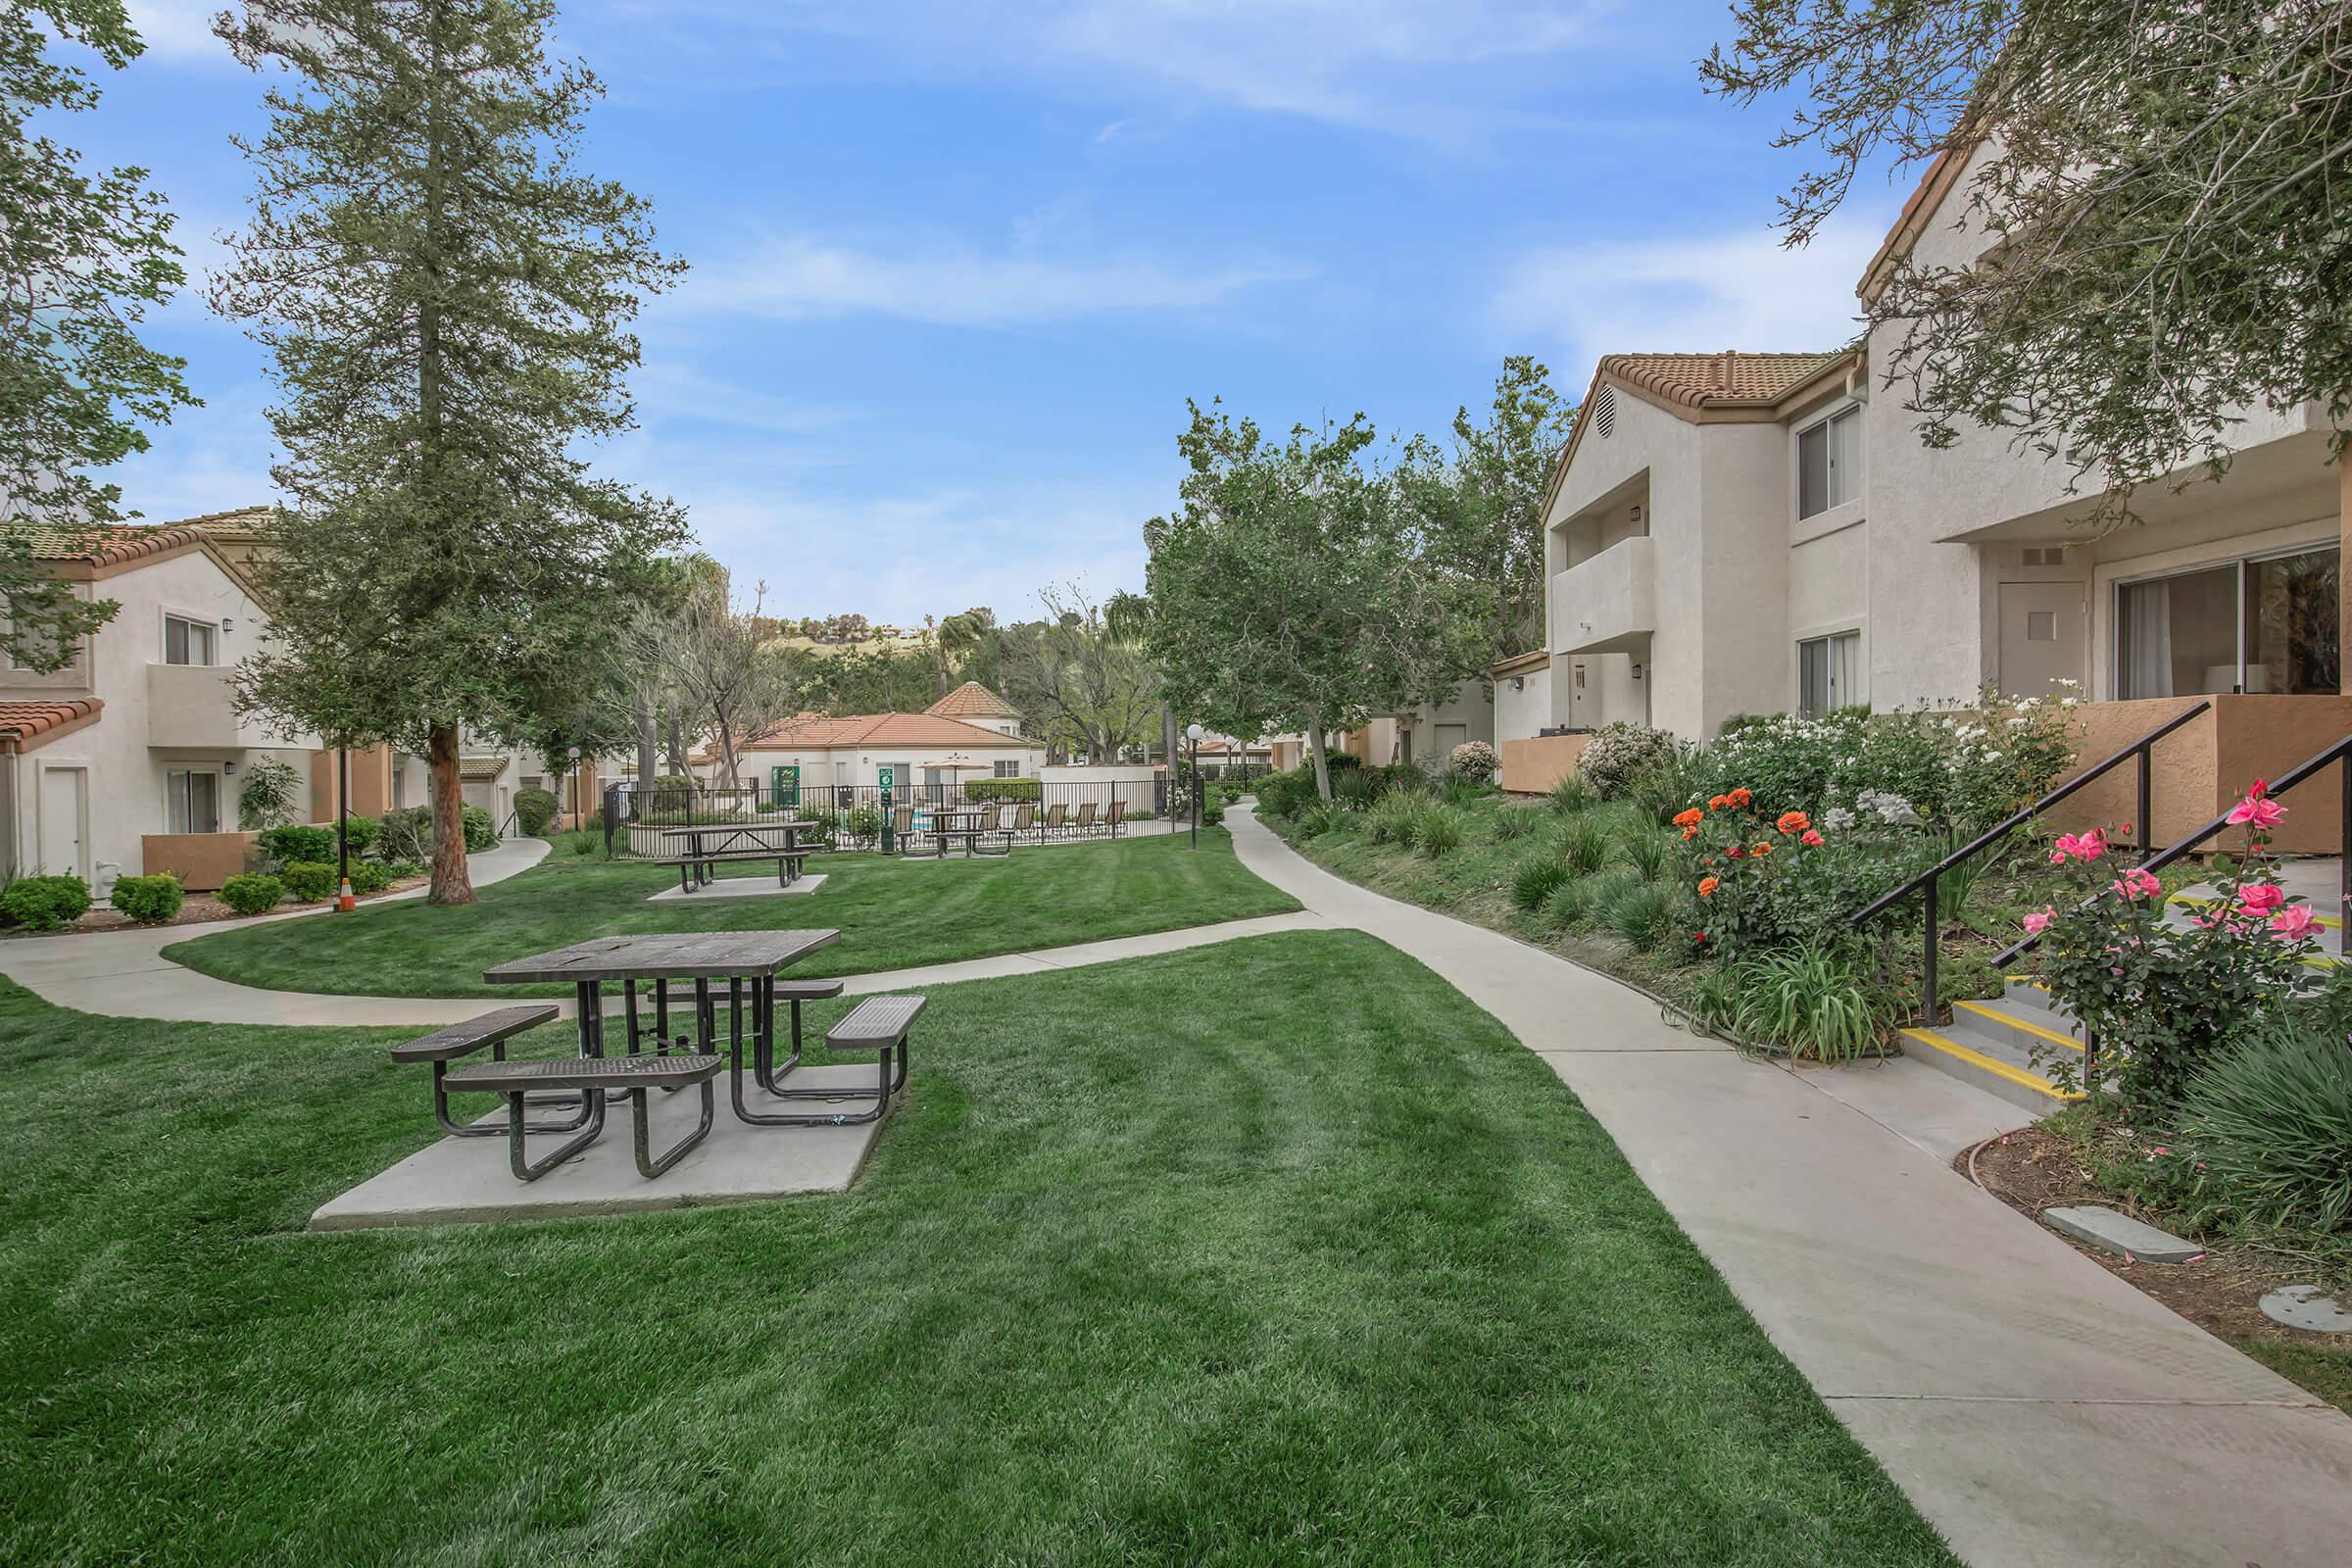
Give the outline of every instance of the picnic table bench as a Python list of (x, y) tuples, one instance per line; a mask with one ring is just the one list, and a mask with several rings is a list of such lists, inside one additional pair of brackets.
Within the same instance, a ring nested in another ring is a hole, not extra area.
[[(437, 1122), (448, 1135), (459, 1137), (502, 1137), (504, 1128), (457, 1124), (450, 1114), (447, 1101), (449, 1063), (485, 1048), (491, 1050), (494, 1061), (505, 1061), (507, 1040), (558, 1017), (559, 1007), (543, 1004), (506, 1007), (441, 1029), (391, 1049), (394, 1063), (426, 1062), (431, 1063), (433, 1107)], [(536, 1124), (530, 1130), (542, 1133), (570, 1132), (586, 1124), (589, 1110), (583, 1098), (578, 1117), (568, 1122)]]
[[(806, 861), (813, 852), (799, 845), (798, 834), (808, 822), (798, 818), (777, 821), (689, 825), (660, 830), (664, 840), (682, 840), (686, 848), (677, 855), (659, 858), (655, 863), (678, 867), (681, 877), (681, 891), (688, 893), (714, 880), (718, 864), (773, 861), (777, 864), (779, 886), (788, 886), (800, 876)], [(770, 836), (777, 832), (783, 835), (780, 845)]]
[[(871, 1107), (858, 1113), (766, 1113), (751, 1110), (744, 1100), (743, 1042), (739, 1034), (731, 1042), (730, 1091), (736, 1115), (745, 1122), (762, 1126), (853, 1126), (878, 1120), (906, 1080), (908, 1060), (907, 1039), (912, 1023), (928, 1003), (922, 996), (890, 996), (865, 999), (827, 1033), (826, 1044), (829, 1050), (877, 1050), (879, 1075), (873, 1092), (807, 1091), (796, 1094), (770, 1089), (770, 1093), (792, 1098), (873, 1101)], [(894, 1050), (896, 1054), (896, 1077), (892, 1070)]]
[[(518, 1181), (532, 1182), (591, 1145), (602, 1132), (608, 1093), (619, 1093), (630, 1101), (635, 1166), (647, 1180), (659, 1178), (710, 1133), (715, 1113), (713, 1079), (724, 1063), (716, 1054), (630, 1055), (495, 1061), (461, 1070), (447, 1079), (452, 1088), (501, 1094), (507, 1100), (511, 1169)], [(562, 1146), (534, 1161), (526, 1152), (524, 1109), (525, 1093), (534, 1089), (578, 1090), (586, 1102), (584, 1127)], [(698, 1127), (657, 1157), (651, 1151), (648, 1094), (650, 1088), (679, 1089), (699, 1085), (702, 1105)]]

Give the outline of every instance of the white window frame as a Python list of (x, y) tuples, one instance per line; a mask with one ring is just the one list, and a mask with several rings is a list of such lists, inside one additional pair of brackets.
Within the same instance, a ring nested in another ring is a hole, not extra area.
[[(220, 824), (225, 820), (225, 774), (220, 764), (174, 763), (166, 766), (166, 795), (164, 824), (167, 834), (197, 834), (222, 831)], [(192, 812), (188, 813), (186, 827), (172, 826), (174, 805), (185, 805), (184, 801), (175, 799), (173, 779), (198, 775), (211, 776), (214, 781), (213, 790), (214, 825), (209, 828), (197, 827)]]
[[(1867, 473), (1867, 458), (1864, 453), (1863, 403), (1849, 399), (1833, 405), (1795, 429), (1790, 438), (1791, 510), (1794, 522), (1804, 525), (1860, 502)], [(1823, 505), (1811, 512), (1804, 511), (1803, 439), (1817, 430), (1823, 432), (1825, 455), (1825, 497)], [(1854, 420), (1852, 476), (1839, 491), (1835, 423), (1848, 419)]]
[(210, 658), (202, 664), (183, 664), (178, 667), (219, 667), (223, 635), (219, 618), (172, 607), (163, 607), (159, 612), (159, 662), (170, 664), (173, 662), (170, 658), (170, 640), (172, 621), (177, 621), (192, 629), (202, 628), (208, 637)]
[[(1790, 710), (1803, 717), (1816, 718), (1868, 701), (1868, 680), (1862, 623), (1828, 626), (1807, 632), (1794, 640), (1792, 678), (1794, 697)], [(1853, 684), (1860, 689), (1853, 692), (1825, 691), (1825, 705), (1818, 713), (1807, 711), (1804, 700), (1804, 651), (1814, 644), (1824, 645), (1825, 686), (1835, 672), (1834, 648), (1830, 646), (1842, 637), (1853, 639)]]
[[(2346, 591), (2341, 545), (2325, 537), (2304, 542), (2213, 558), (2112, 578), (2106, 594), (2109, 623), (2105, 640), (2109, 657), (2107, 686), (2114, 699), (2120, 701), (2125, 667), (2123, 598), (2125, 588), (2192, 575), (2227, 567), (2232, 569), (2235, 621), (2232, 694), (2243, 693), (2247, 666), (2246, 571), (2253, 564), (2337, 549), (2339, 557), (2339, 596)], [(2346, 653), (2339, 648), (2339, 661)]]
[(996, 759), (993, 764), (993, 777), (997, 779), (1005, 779), (1021, 777), (1021, 761), (1016, 759)]

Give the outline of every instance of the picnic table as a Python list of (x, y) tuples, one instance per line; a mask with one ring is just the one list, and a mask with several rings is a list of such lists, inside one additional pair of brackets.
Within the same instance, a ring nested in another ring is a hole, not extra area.
[(799, 845), (799, 832), (810, 824), (805, 819), (783, 819), (688, 825), (660, 829), (661, 837), (682, 847), (662, 863), (679, 866), (682, 891), (711, 883), (719, 863), (776, 859), (781, 887), (796, 881), (808, 852)]
[(963, 840), (965, 857), (970, 858), (979, 853), (977, 846), (980, 837), (992, 831), (998, 813), (994, 808), (935, 808), (930, 813), (930, 831), (936, 839), (938, 858), (946, 858), (950, 839), (959, 837)]

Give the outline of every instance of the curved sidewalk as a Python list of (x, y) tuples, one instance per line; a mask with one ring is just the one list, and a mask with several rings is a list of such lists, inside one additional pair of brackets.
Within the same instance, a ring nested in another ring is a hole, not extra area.
[[(2352, 1420), (2180, 1318), (1955, 1173), (1936, 1140), (1890, 1126), (1951, 1116), (1950, 1081), (1924, 1069), (1805, 1071), (1754, 1060), (1670, 1025), (1641, 994), (1504, 935), (1394, 901), (1320, 870), (1236, 807), (1226, 816), (1243, 863), (1333, 925), (1368, 931), (1426, 964), (1504, 1023), (1571, 1087), (1773, 1340), (1964, 1559), (1976, 1565), (2141, 1568), (2340, 1564), (2352, 1536)], [(1906, 1098), (1882, 1113), (1867, 1107), (1872, 1095)]]
[[(247, 986), (206, 975), (161, 956), (163, 949), (201, 933), (200, 927), (167, 926), (0, 941), (0, 972), (55, 1005), (96, 1015), (239, 1024), (310, 1026), (436, 1026), (471, 1018), (493, 1004), (482, 998), (404, 998), (305, 993)], [(1311, 913), (1289, 913), (844, 978), (848, 995), (1054, 970), (1187, 949), (1278, 931), (1322, 927), (1326, 922)], [(544, 839), (512, 840), (471, 859), (476, 887), (506, 879), (539, 862), (551, 848)], [(323, 906), (266, 916), (272, 920), (318, 917), (329, 908)], [(571, 1016), (572, 1003), (560, 1001), (561, 1015)], [(419, 889), (393, 897), (420, 898)]]

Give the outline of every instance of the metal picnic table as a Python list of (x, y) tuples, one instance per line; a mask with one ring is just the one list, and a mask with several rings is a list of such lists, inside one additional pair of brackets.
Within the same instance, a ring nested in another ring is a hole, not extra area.
[[(810, 825), (806, 819), (792, 818), (763, 821), (683, 825), (660, 829), (662, 839), (684, 842), (680, 857), (682, 887), (704, 886), (714, 880), (716, 863), (725, 858), (753, 859), (773, 857), (779, 860), (779, 885), (788, 886), (799, 877), (799, 831)], [(779, 831), (784, 836), (780, 845), (770, 836)]]
[(986, 825), (998, 816), (993, 808), (935, 808), (931, 809), (929, 831), (937, 838), (937, 858), (946, 858), (951, 838), (959, 837), (963, 839), (965, 858), (978, 855), (977, 843), (980, 837), (992, 829)]
[[(502, 963), (482, 972), (486, 984), (564, 982), (574, 985), (581, 1056), (606, 1055), (602, 988), (608, 981), (622, 986), (628, 1054), (678, 1050), (716, 1054), (717, 983), (724, 982), (731, 1042), (739, 1049), (743, 1042), (748, 987), (750, 1037), (758, 1061), (767, 1061), (773, 1045), (777, 976), (787, 967), (839, 940), (837, 929), (635, 935), (598, 938)], [(691, 981), (694, 1034), (671, 1037), (669, 1027), (672, 981)], [(653, 985), (651, 1030), (640, 1004), (638, 985), (649, 980)]]

